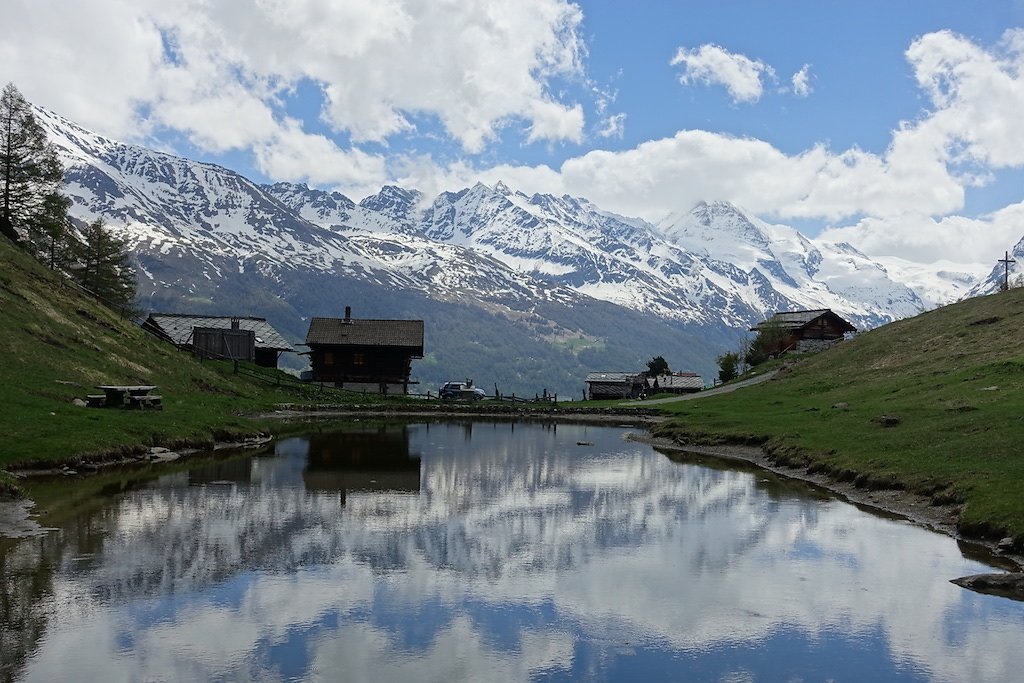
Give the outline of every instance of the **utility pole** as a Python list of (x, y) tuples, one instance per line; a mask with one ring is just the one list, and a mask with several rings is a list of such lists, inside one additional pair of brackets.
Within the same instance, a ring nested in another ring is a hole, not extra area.
[(1004, 258), (998, 261), (1004, 265), (1004, 281), (1001, 287), (1001, 291), (1008, 291), (1009, 287), (1009, 267), (1011, 263), (1016, 263), (1015, 259), (1009, 257), (1008, 251), (1006, 251)]

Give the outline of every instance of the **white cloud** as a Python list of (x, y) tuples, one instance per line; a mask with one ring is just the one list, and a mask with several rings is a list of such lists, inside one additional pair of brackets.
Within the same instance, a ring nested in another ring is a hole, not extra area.
[(295, 182), (307, 181), (317, 185), (342, 186), (377, 191), (388, 176), (386, 159), (378, 155), (371, 155), (357, 149), (346, 151), (340, 149), (325, 136), (305, 134), (297, 121), (289, 120), (272, 136), (253, 147), (259, 169), (271, 178)]
[(937, 218), (920, 214), (864, 218), (852, 225), (832, 228), (823, 231), (820, 236), (824, 240), (850, 242), (866, 253), (876, 256), (894, 256), (917, 262), (933, 262), (946, 260), (962, 264), (982, 264), (993, 265), (1006, 249), (1012, 248), (1024, 232), (1024, 203), (1018, 203), (982, 217), (970, 218), (956, 215)]
[(621, 112), (609, 116), (602, 121), (600, 126), (597, 131), (598, 135), (603, 138), (623, 138), (625, 127), (626, 114)]
[[(314, 135), (307, 141), (281, 111), (282, 99), (298, 84), (312, 84), (324, 97), (323, 117), (334, 129), (349, 133), (354, 141), (387, 142), (390, 136), (414, 130), (418, 118), (435, 121), (468, 152), (479, 152), (513, 121), (523, 120), (527, 141), (581, 141), (584, 121), (581, 105), (562, 101), (548, 89), (551, 79), (580, 77), (585, 49), (577, 31), (583, 16), (578, 7), (563, 0), (436, 2), (432, 0), (291, 0), (185, 0), (170, 4), (155, 0), (97, 0), (86, 5), (48, 0), (13, 0), (0, 27), (0, 59), (7, 79), (14, 81), (33, 102), (53, 109), (97, 131), (119, 139), (142, 141), (152, 129), (169, 129), (183, 133), (197, 146), (211, 152), (258, 147), (269, 157), (302, 156), (302, 147), (323, 146), (329, 139)], [(298, 144), (297, 150), (269, 150), (269, 145)]]
[(791, 80), (793, 93), (799, 97), (807, 97), (813, 92), (813, 88), (810, 83), (810, 64), (804, 64), (802, 68), (792, 76)]
[(707, 85), (720, 84), (727, 89), (734, 102), (755, 102), (760, 99), (764, 87), (762, 79), (774, 79), (775, 75), (774, 69), (759, 60), (753, 60), (743, 55), (732, 53), (719, 46), (712, 44), (707, 44), (690, 50), (680, 47), (671, 61), (671, 65), (682, 65), (683, 71), (679, 81), (686, 86), (698, 81)]

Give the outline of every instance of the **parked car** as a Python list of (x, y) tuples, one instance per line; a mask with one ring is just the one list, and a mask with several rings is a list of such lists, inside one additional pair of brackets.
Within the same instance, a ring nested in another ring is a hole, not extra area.
[(450, 381), (441, 386), (439, 390), (439, 395), (441, 399), (452, 399), (479, 400), (484, 398), (487, 394), (481, 389), (473, 386), (472, 381)]

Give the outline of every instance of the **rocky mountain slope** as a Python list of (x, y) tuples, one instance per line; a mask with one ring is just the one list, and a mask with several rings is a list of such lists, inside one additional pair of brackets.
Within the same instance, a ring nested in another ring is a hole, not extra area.
[(357, 203), (344, 195), (287, 183), (261, 186), (228, 169), (106, 139), (41, 108), (37, 113), (66, 165), (66, 191), (73, 200), (72, 215), (82, 222), (101, 217), (128, 239), (140, 269), (142, 305), (151, 310), (265, 315), (293, 341), (301, 342), (310, 316), (337, 315), (349, 304), (357, 317), (413, 317), (428, 320), (427, 358), (414, 366), (424, 384), (471, 375), (481, 382), (504, 384), (503, 390), (579, 389), (587, 369), (641, 368), (652, 355), (664, 355), (676, 369), (693, 369), (711, 375), (715, 356), (733, 346), (749, 325), (782, 308), (831, 308), (864, 328), (919, 312), (927, 303), (909, 287), (894, 280), (883, 266), (846, 244), (816, 243), (788, 226), (768, 224), (727, 203), (703, 204), (654, 224), (604, 211), (585, 199), (516, 192), (503, 184), (475, 186), (433, 197), (392, 185)]

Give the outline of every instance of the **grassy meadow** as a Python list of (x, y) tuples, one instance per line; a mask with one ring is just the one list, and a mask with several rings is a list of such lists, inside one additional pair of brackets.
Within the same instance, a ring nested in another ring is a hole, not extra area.
[[(235, 374), (232, 362), (202, 362), (141, 330), (137, 324), (87, 298), (6, 240), (0, 241), (0, 432), (0, 470), (11, 465), (42, 464), (75, 458), (106, 457), (147, 445), (204, 444), (260, 431), (260, 425), (244, 416), (283, 403), (364, 401), (363, 397), (291, 383), (278, 371), (249, 367), (262, 376)], [(100, 392), (95, 386), (105, 384), (136, 384), (157, 385), (164, 409), (147, 411), (87, 408), (75, 405), (72, 400)]]
[(878, 328), (821, 354), (805, 357), (783, 369), (773, 381), (724, 395), (661, 406), (673, 419), (655, 429), (659, 435), (690, 442), (738, 442), (763, 444), (776, 462), (806, 467), (864, 487), (906, 489), (932, 497), (936, 503), (962, 502), (961, 529), (967, 534), (989, 536), (1008, 534), (1024, 540), (1024, 288), (972, 299)]

